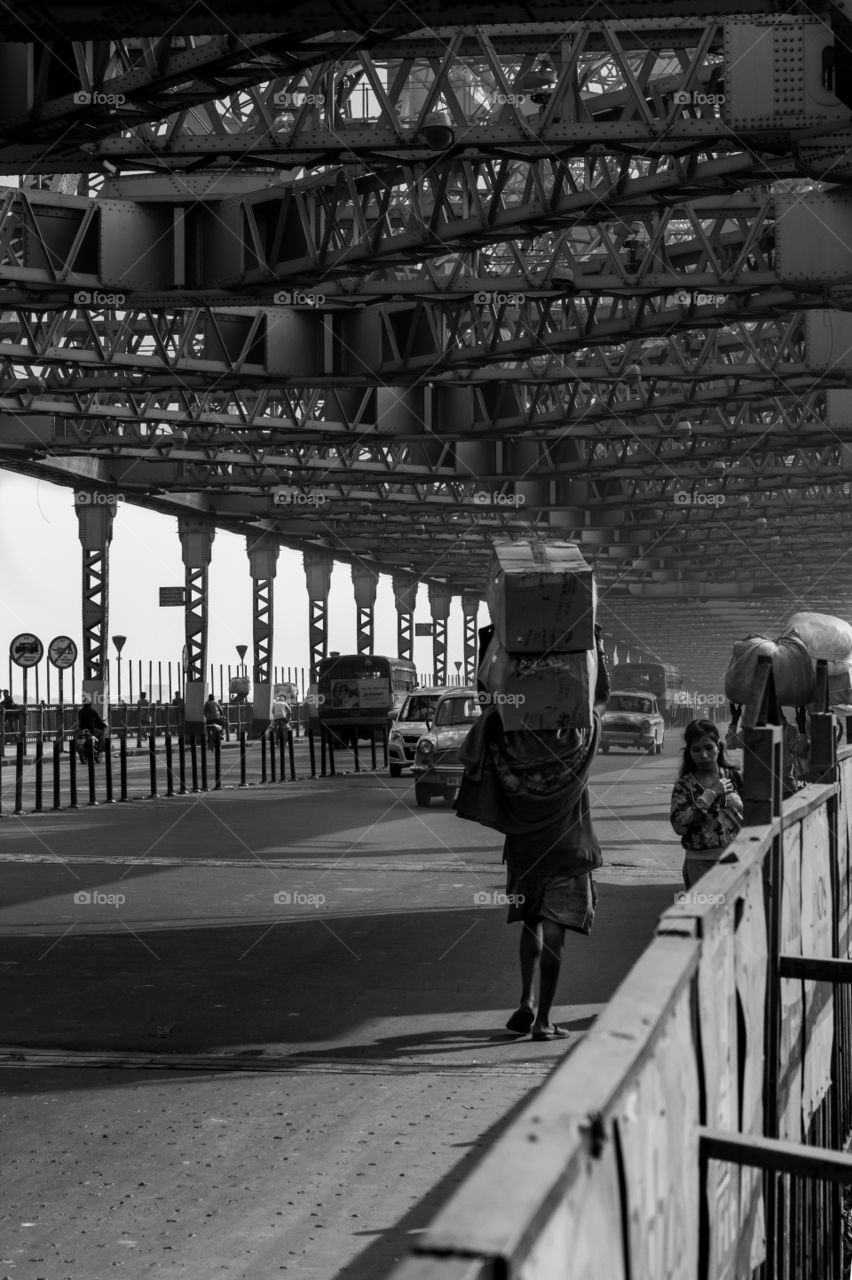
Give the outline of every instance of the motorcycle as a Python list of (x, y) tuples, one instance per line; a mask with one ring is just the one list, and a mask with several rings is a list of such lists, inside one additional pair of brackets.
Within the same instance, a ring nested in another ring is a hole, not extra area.
[(91, 743), (94, 763), (99, 765), (101, 758), (104, 744), (102, 736), (94, 734), (87, 729), (77, 729), (75, 736), (75, 746), (80, 763), (86, 765), (88, 761), (89, 744)]

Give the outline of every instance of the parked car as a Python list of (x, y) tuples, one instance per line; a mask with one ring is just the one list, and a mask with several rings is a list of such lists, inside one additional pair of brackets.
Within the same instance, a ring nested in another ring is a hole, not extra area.
[(480, 717), (482, 709), (475, 689), (456, 687), (443, 694), (438, 701), (430, 730), (417, 742), (413, 767), (415, 783), (415, 799), (418, 806), (427, 807), (434, 795), (442, 795), (448, 802), (453, 800), (464, 771), (459, 758), (459, 751), (472, 726)]
[(413, 763), (417, 744), (420, 738), (430, 730), (440, 696), (449, 691), (449, 686), (430, 686), (416, 689), (407, 695), (403, 704), (391, 723), (388, 747), (389, 770), (392, 777), (399, 778), (403, 768)]
[(607, 754), (611, 747), (637, 748), (651, 754), (661, 754), (664, 745), (665, 729), (663, 717), (660, 713), (656, 696), (643, 692), (617, 691), (611, 693), (603, 716), (600, 749), (602, 753)]

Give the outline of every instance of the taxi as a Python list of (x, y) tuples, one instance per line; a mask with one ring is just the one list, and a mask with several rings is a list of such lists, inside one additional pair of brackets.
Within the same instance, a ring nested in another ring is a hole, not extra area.
[(443, 796), (449, 803), (453, 800), (465, 770), (459, 758), (459, 752), (472, 726), (482, 715), (482, 707), (475, 688), (455, 687), (439, 698), (430, 730), (417, 742), (412, 769), (415, 782), (415, 800), (419, 807), (428, 806), (433, 796)]
[(659, 710), (656, 696), (646, 692), (630, 691), (616, 691), (610, 693), (606, 709), (602, 717), (600, 751), (605, 754), (614, 746), (637, 749), (652, 754), (660, 754), (663, 748), (665, 733), (664, 719)]

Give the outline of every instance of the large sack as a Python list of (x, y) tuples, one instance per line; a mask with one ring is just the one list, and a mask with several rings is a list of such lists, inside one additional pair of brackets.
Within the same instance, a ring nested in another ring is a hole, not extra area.
[(852, 626), (839, 617), (812, 612), (803, 611), (793, 615), (787, 624), (786, 634), (795, 633), (801, 639), (812, 659), (825, 659), (831, 662), (841, 662), (852, 657)]
[(725, 676), (725, 694), (732, 703), (747, 704), (752, 698), (758, 658), (763, 655), (769, 656), (772, 662), (776, 693), (779, 703), (784, 706), (803, 706), (812, 700), (814, 687), (814, 666), (806, 647), (798, 637), (785, 636), (776, 641), (760, 636), (751, 636), (734, 644), (732, 658)]

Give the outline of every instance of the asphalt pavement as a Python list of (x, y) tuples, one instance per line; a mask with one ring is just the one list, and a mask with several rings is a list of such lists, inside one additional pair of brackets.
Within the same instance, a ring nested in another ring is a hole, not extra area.
[(0, 1280), (102, 1280), (103, 1276), (265, 1280), (280, 1273), (317, 1280), (373, 1280), (391, 1269), (452, 1189), (557, 1061), (576, 1044), (641, 952), (680, 883), (681, 851), (666, 818), (678, 747), (671, 735), (661, 758), (616, 751), (595, 761), (590, 794), (606, 859), (593, 934), (568, 936), (557, 1016), (573, 1033), (567, 1041), (543, 1044), (508, 1036), (503, 1024), (517, 1002), (517, 926), (506, 927), (500, 836), (457, 817), (443, 802), (416, 809), (410, 775), (392, 781), (385, 771), (313, 779), (297, 768), (297, 780), (241, 789), (231, 777), (222, 790), (0, 819), (0, 976), (5, 1017), (0, 1051), (4, 1145), (0, 1223)]

